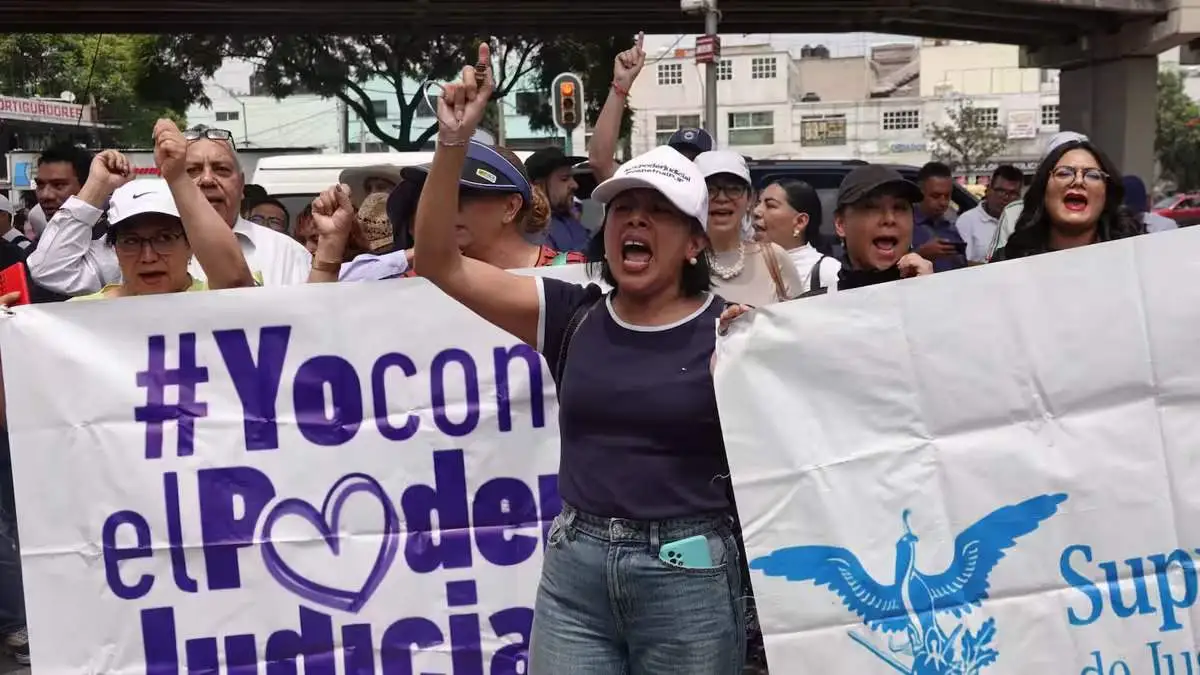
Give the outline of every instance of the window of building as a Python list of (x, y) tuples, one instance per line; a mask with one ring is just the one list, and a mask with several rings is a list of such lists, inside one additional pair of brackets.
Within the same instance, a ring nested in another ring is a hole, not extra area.
[(388, 106), (386, 100), (371, 100), (371, 106), (373, 117), (376, 119), (387, 119), (388, 115)]
[(696, 115), (664, 115), (656, 116), (655, 121), (656, 145), (666, 145), (671, 135), (680, 128), (701, 128), (701, 117), (697, 113)]
[(755, 145), (774, 145), (774, 131), (773, 112), (767, 111), (765, 112), (751, 112), (729, 113), (728, 118), (728, 141), (730, 145), (738, 146)]
[(976, 116), (977, 125), (985, 127), (995, 127), (999, 126), (999, 108), (989, 107), (987, 108), (978, 108)]
[(219, 111), (215, 113), (215, 118), (217, 122), (239, 121), (240, 115), (238, 111), (227, 111), (225, 112)]
[(756, 57), (751, 60), (751, 79), (775, 79), (777, 74), (776, 57)]
[(683, 68), (681, 63), (663, 63), (657, 65), (657, 80), (659, 86), (681, 85), (683, 81), (683, 77), (682, 72)]
[(1050, 104), (1041, 106), (1040, 117), (1040, 125), (1044, 127), (1057, 127), (1060, 123), (1060, 108), (1059, 104)]
[(728, 59), (723, 59), (717, 62), (717, 79), (720, 81), (728, 81), (733, 79), (733, 72), (732, 61)]
[(920, 129), (920, 110), (912, 109), (914, 110), (906, 110), (884, 111), (882, 115), (882, 130), (887, 131)]
[(836, 146), (845, 145), (847, 141), (846, 132), (846, 122), (845, 115), (806, 116), (801, 118), (801, 143), (805, 146)]

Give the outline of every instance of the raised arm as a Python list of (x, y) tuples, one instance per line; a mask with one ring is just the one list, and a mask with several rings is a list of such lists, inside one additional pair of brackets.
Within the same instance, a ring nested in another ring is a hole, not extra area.
[(252, 286), (256, 284), (236, 236), (223, 218), (219, 215), (186, 171), (187, 142), (175, 123), (167, 119), (159, 119), (153, 131), (155, 163), (170, 190), (193, 253), (206, 275), (209, 289), (220, 289)]
[(311, 271), (308, 278), (308, 283), (326, 283), (339, 281), (342, 264), (356, 216), (350, 197), (350, 188), (346, 185), (335, 185), (324, 191), (313, 200), (312, 207), (313, 224), (318, 234), (318, 244)]
[(433, 161), (421, 193), (415, 218), (415, 269), (417, 274), (428, 279), (444, 292), (490, 322), (536, 348), (540, 305), (535, 278), (514, 275), (485, 263), (464, 257), (456, 244), (455, 227), (459, 217), (459, 182), (466, 156), (467, 145), (483, 115), (494, 87), (489, 48), (483, 43), (479, 49), (479, 66), (464, 68), (461, 82), (447, 85), (438, 103), (439, 134)]
[(609, 178), (616, 172), (616, 163), (614, 159), (620, 134), (621, 124), (629, 92), (645, 63), (645, 53), (643, 49), (644, 33), (639, 33), (634, 46), (618, 55), (614, 61), (613, 80), (605, 103), (594, 127), (592, 137), (588, 143), (589, 153), (588, 161), (597, 183)]

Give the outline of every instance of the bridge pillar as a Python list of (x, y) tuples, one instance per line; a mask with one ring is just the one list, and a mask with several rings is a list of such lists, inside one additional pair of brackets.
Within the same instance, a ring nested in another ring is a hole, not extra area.
[(1114, 161), (1123, 174), (1137, 175), (1150, 184), (1154, 178), (1158, 59), (1153, 56), (1128, 56), (1106, 61), (1062, 69), (1060, 76), (1060, 129), (1084, 133)]

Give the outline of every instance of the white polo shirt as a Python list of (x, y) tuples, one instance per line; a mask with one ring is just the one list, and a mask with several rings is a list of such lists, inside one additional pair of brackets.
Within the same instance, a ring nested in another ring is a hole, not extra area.
[(995, 238), (999, 224), (999, 218), (990, 216), (981, 204), (965, 212), (959, 216), (955, 224), (960, 235), (966, 243), (966, 259), (971, 262), (986, 262), (990, 256), (990, 250), (992, 242)]
[[(120, 282), (121, 275), (115, 251), (102, 240), (92, 240), (92, 230), (104, 212), (72, 195), (51, 218), (26, 262), (34, 282), (50, 291), (72, 296), (94, 293), (107, 285)], [(311, 267), (311, 256), (303, 245), (286, 235), (239, 218), (233, 228), (252, 274), (266, 286), (306, 283)], [(195, 279), (206, 280), (204, 271), (193, 256), (189, 264), (189, 271)]]

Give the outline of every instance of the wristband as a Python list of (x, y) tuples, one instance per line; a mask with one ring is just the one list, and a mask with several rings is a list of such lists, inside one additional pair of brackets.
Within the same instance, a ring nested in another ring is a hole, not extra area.
[(314, 257), (312, 263), (312, 269), (316, 271), (334, 274), (339, 273), (342, 265), (342, 263), (338, 262), (337, 263), (320, 260)]
[(629, 94), (629, 91), (623, 87), (616, 81), (614, 80), (611, 84), (612, 89), (619, 95), (627, 98)]

